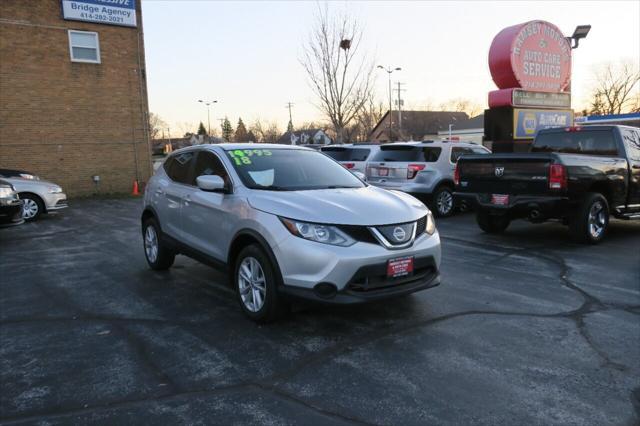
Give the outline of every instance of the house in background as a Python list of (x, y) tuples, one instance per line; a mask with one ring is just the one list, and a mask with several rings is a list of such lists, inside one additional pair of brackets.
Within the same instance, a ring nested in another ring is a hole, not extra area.
[[(464, 142), (468, 142), (482, 144), (484, 135), (484, 114), (477, 115), (478, 116), (454, 123), (451, 130), (451, 136), (453, 140)], [(438, 131), (438, 139), (449, 139), (449, 129), (448, 128)]]
[(323, 129), (308, 129), (297, 131), (284, 133), (277, 141), (278, 144), (292, 145), (313, 144), (318, 144), (327, 145), (333, 142)]
[(438, 132), (442, 130), (448, 129), (451, 123), (455, 128), (457, 123), (463, 122), (469, 119), (468, 115), (464, 112), (442, 111), (401, 111), (401, 121), (399, 121), (399, 116), (398, 111), (387, 112), (373, 129), (370, 135), (371, 142), (378, 143), (383, 143), (397, 141), (419, 141), (439, 138)]

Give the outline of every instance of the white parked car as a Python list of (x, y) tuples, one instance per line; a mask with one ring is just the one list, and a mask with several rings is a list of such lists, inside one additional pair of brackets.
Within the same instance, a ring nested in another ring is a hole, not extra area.
[(12, 184), (19, 196), (23, 201), (23, 219), (27, 221), (34, 221), (42, 214), (68, 207), (67, 201), (67, 197), (60, 186), (54, 183), (43, 180), (33, 178), (15, 177), (1, 177), (6, 181)]

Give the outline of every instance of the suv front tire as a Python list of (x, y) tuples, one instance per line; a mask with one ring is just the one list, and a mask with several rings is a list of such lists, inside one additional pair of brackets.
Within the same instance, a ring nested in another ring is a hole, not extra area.
[(277, 269), (263, 249), (258, 244), (251, 244), (241, 250), (235, 262), (235, 268), (233, 277), (234, 285), (241, 308), (246, 315), (253, 320), (260, 323), (272, 322), (285, 314), (287, 309), (287, 303), (279, 295), (277, 290), (278, 284), (281, 280)]

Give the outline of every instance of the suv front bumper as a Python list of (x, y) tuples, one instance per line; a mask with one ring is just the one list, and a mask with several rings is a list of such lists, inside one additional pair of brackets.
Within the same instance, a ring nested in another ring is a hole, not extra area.
[[(424, 234), (415, 239), (413, 246), (399, 250), (390, 250), (378, 244), (359, 242), (349, 247), (338, 247), (305, 240), (291, 235), (275, 247), (274, 252), (282, 274), (284, 286), (279, 290), (288, 295), (327, 303), (340, 304), (360, 303), (392, 297), (417, 291), (436, 286), (440, 283), (439, 269), (441, 254), (439, 235), (437, 231), (432, 235)], [(414, 256), (414, 271), (412, 275), (395, 278), (386, 278), (387, 261), (401, 257)], [(321, 294), (316, 286), (320, 284), (326, 284), (335, 287), (336, 293), (328, 295)]]

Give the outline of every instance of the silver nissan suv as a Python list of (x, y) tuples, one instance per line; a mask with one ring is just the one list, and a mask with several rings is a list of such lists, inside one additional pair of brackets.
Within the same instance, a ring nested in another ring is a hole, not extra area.
[(194, 145), (174, 152), (150, 180), (145, 191), (142, 230), (146, 260), (153, 270), (169, 269), (177, 254), (183, 254), (228, 271), (240, 305), (246, 315), (258, 322), (272, 321), (285, 312), (292, 298), (304, 298), (322, 302), (344, 304), (364, 302), (406, 294), (438, 285), (441, 253), (439, 236), (431, 213), (418, 199), (400, 192), (383, 190), (366, 184), (329, 157), (313, 150), (294, 146), (259, 144)]

